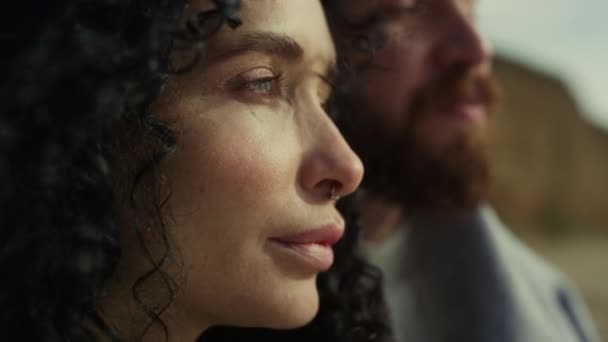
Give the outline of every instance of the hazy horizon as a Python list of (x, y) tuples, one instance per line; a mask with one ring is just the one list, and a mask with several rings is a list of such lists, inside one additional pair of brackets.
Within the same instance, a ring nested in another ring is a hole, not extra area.
[(608, 97), (604, 93), (604, 80), (608, 79), (608, 40), (608, 21), (605, 17), (608, 13), (608, 0), (536, 0), (532, 2), (525, 0), (479, 0), (477, 13), (478, 23), (483, 33), (489, 40), (496, 51), (540, 71), (553, 75), (562, 80), (572, 92), (583, 112), (591, 122), (608, 130)]

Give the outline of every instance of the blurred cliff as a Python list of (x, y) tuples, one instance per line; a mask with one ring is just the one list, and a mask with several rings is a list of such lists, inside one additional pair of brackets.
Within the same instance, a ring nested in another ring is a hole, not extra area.
[(496, 143), (493, 148), (494, 182), (491, 198), (501, 217), (516, 231), (555, 234), (577, 232), (608, 232), (608, 132), (591, 124), (581, 112), (567, 86), (555, 77), (535, 71), (523, 65), (503, 57), (497, 57), (494, 64), (496, 76), (501, 85), (503, 94), (500, 108), (495, 118)]

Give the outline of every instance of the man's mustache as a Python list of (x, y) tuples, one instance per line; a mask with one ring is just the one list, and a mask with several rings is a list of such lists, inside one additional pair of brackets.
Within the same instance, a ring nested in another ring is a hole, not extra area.
[(492, 113), (498, 98), (498, 88), (496, 80), (490, 75), (476, 71), (472, 71), (468, 68), (455, 68), (448, 72), (443, 73), (438, 77), (432, 80), (420, 89), (414, 97), (412, 108), (415, 112), (425, 112), (432, 107), (452, 104), (465, 101), (482, 104), (488, 108), (488, 113)]

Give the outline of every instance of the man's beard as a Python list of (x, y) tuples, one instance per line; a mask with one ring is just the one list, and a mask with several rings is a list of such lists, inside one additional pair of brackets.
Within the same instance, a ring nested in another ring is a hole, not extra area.
[(472, 123), (464, 129), (450, 142), (442, 145), (432, 141), (424, 135), (423, 126), (432, 113), (433, 104), (447, 102), (474, 92), (483, 99), (488, 117), (493, 110), (495, 99), (495, 87), (493, 81), (486, 77), (468, 73), (463, 70), (456, 70), (436, 80), (417, 93), (410, 107), (406, 123), (400, 127), (395, 127), (386, 122), (367, 105), (348, 97), (337, 99), (343, 115), (338, 116), (338, 123), (355, 152), (359, 154), (365, 166), (365, 175), (362, 185), (363, 189), (375, 195), (400, 204), (408, 215), (421, 216), (456, 213), (476, 208), (486, 197), (490, 179), (488, 151), (488, 131), (487, 123), (483, 122), (479, 125)]

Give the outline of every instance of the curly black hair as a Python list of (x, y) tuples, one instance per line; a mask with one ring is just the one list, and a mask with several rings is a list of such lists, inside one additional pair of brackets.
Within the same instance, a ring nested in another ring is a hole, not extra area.
[[(98, 313), (97, 302), (121, 254), (117, 224), (118, 199), (114, 171), (118, 127), (127, 127), (135, 132), (133, 145), (121, 146), (122, 151), (136, 159), (131, 182), (125, 185), (134, 212), (133, 225), (139, 235), (143, 228), (136, 211), (143, 205), (152, 205), (166, 251), (161, 260), (150, 257), (142, 238), (141, 252), (149, 255), (150, 271), (142, 275), (132, 287), (134, 297), (153, 322), (166, 328), (159, 317), (164, 307), (151, 307), (139, 299), (139, 286), (154, 274), (159, 274), (172, 294), (176, 286), (161, 269), (169, 251), (161, 210), (166, 199), (160, 196), (155, 182), (144, 185), (143, 177), (158, 177), (158, 165), (175, 148), (176, 138), (170, 128), (149, 112), (150, 103), (157, 97), (165, 80), (174, 72), (187, 72), (190, 65), (175, 67), (168, 62), (168, 51), (181, 48), (200, 49), (205, 38), (223, 25), (238, 26), (239, 0), (214, 0), (216, 9), (196, 15), (182, 27), (177, 26), (184, 7), (184, 0), (58, 0), (51, 2), (25, 0), (4, 5), (0, 31), (2, 80), (0, 93), (2, 106), (0, 120), (0, 179), (4, 182), (1, 193), (0, 268), (3, 273), (0, 294), (0, 324), (4, 335), (19, 341), (91, 341), (103, 336), (116, 341), (122, 340), (104, 321)], [(358, 232), (355, 216), (350, 214), (348, 200), (341, 205), (349, 228), (345, 237), (336, 247), (336, 262), (330, 271), (320, 276), (318, 282), (321, 301), (319, 314), (310, 325), (291, 331), (277, 331), (260, 329), (214, 328), (202, 337), (202, 341), (233, 341), (263, 338), (268, 341), (387, 341), (390, 337), (378, 271), (366, 264), (356, 251)], [(142, 190), (148, 203), (138, 203)], [(146, 153), (137, 153), (139, 146), (146, 146)], [(197, 61), (195, 52), (192, 65)]]

